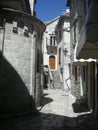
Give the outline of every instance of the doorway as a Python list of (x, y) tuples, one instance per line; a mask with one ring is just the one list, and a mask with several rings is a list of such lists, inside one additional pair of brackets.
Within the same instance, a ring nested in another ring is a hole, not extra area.
[(55, 56), (50, 56), (49, 59), (49, 63), (50, 69), (55, 69), (55, 65), (56, 61), (55, 60)]

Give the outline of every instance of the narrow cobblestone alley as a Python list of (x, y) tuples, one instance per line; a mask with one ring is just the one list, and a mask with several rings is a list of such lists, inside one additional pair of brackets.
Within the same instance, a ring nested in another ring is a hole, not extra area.
[(56, 0), (58, 1), (50, 0), (1, 0), (0, 5), (0, 130), (98, 130), (98, 35), (97, 37), (98, 29), (98, 17), (96, 12), (98, 12), (98, 0)]
[(87, 125), (80, 123), (83, 125), (79, 125), (79, 123), (76, 117), (77, 117), (82, 114), (78, 113), (75, 113), (73, 110), (72, 104), (75, 102), (75, 99), (71, 96), (69, 91), (67, 91), (60, 89), (46, 89), (48, 90), (44, 90), (44, 95), (42, 103), (42, 107), (38, 108), (39, 112), (40, 113), (25, 116), (21, 116), (9, 118), (5, 119), (7, 120), (2, 120), (1, 122), (2, 124), (0, 126), (1, 126), (0, 130), (88, 130)]

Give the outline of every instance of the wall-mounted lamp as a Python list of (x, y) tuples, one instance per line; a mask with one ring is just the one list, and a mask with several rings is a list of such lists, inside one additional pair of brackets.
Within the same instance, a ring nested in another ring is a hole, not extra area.
[(63, 31), (68, 32), (70, 32), (70, 27), (67, 27), (63, 29)]
[(63, 51), (64, 55), (66, 56), (68, 51), (67, 51), (66, 47)]

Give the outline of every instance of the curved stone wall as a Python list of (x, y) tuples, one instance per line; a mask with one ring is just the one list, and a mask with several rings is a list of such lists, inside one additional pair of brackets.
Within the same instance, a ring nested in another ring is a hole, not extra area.
[[(0, 19), (1, 17), (0, 26), (1, 24), (0, 31), (0, 60), (1, 58), (0, 67), (0, 115), (23, 113), (31, 112), (35, 110), (34, 99), (34, 93), (36, 85), (34, 84), (36, 76), (36, 70), (34, 70), (34, 67), (36, 67), (36, 53), (37, 47), (33, 47), (40, 43), (41, 45), (41, 40), (42, 34), (45, 29), (45, 27), (43, 23), (37, 19), (25, 13), (14, 10), (12, 10), (4, 9), (0, 11)], [(36, 40), (35, 37), (35, 32), (36, 34)], [(38, 43), (36, 42), (39, 41)]]

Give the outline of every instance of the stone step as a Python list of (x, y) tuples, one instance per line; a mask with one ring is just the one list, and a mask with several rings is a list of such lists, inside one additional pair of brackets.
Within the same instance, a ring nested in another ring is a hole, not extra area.
[(63, 84), (61, 83), (54, 83), (54, 88), (57, 89), (62, 89), (63, 88)]
[(52, 71), (53, 81), (56, 82), (60, 82), (60, 76), (58, 71)]

